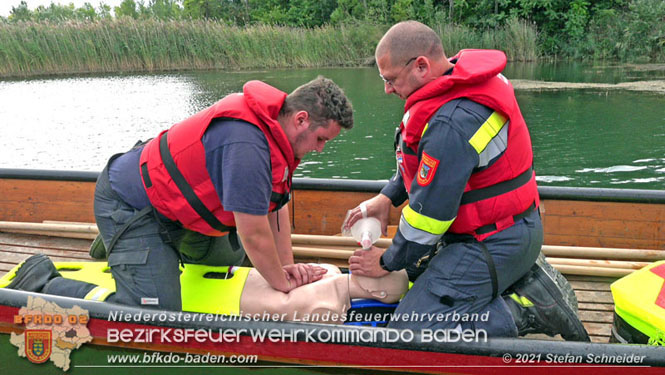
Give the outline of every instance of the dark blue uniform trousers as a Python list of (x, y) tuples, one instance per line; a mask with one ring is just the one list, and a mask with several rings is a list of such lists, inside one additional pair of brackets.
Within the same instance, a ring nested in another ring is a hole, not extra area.
[[(485, 330), (488, 336), (503, 337), (517, 337), (517, 329), (511, 314), (500, 294), (521, 277), (531, 268), (539, 254), (543, 240), (542, 223), (538, 212), (534, 210), (531, 214), (517, 222), (512, 226), (483, 240), (495, 264), (498, 278), (498, 297), (492, 299), (492, 283), (487, 263), (480, 244), (474, 241), (459, 242), (464, 238), (450, 233), (444, 236), (445, 244), (431, 260), (427, 268), (416, 280), (410, 290), (399, 304), (394, 316), (403, 318), (389, 322), (388, 327), (393, 328), (418, 330), (425, 329), (468, 329)], [(477, 321), (463, 321), (464, 314), (479, 313)], [(479, 317), (489, 317), (485, 322)]]
[[(127, 305), (174, 310), (182, 310), (179, 262), (182, 257), (183, 262), (213, 265), (239, 265), (244, 258), (244, 251), (238, 240), (236, 247), (230, 244), (228, 236), (214, 238), (202, 236), (184, 229), (176, 222), (172, 221), (153, 210), (135, 221), (124, 231), (108, 254), (108, 263), (116, 283), (116, 293), (108, 297), (106, 301)], [(123, 226), (140, 211), (126, 204), (111, 187), (106, 167), (98, 179), (95, 192), (94, 211), (97, 225), (107, 250), (112, 239)], [(95, 285), (62, 278), (54, 278), (43, 289), (43, 293), (83, 298)], [(185, 237), (194, 239), (186, 247), (195, 251), (181, 254), (180, 248)], [(196, 242), (206, 245), (204, 251), (198, 251)]]

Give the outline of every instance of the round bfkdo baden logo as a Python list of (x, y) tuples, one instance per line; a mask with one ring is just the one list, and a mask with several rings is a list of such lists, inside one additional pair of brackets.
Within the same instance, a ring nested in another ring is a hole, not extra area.
[(48, 360), (52, 352), (52, 330), (25, 330), (25, 353), (27, 358), (34, 363), (43, 363)]

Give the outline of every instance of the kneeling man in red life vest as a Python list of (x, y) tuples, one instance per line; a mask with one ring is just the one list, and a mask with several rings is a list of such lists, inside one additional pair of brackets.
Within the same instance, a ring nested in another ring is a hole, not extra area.
[(292, 176), (300, 160), (311, 151), (321, 152), (326, 143), (337, 136), (342, 128), (349, 129), (353, 126), (352, 106), (342, 90), (331, 80), (319, 77), (288, 94), (257, 80), (245, 83), (242, 93), (231, 94), (209, 107), (164, 131), (149, 141), (139, 143), (127, 152), (113, 156), (98, 178), (95, 194), (94, 211), (100, 234), (99, 248), (104, 248), (116, 285), (116, 293), (94, 285), (60, 277), (48, 258), (40, 255), (29, 258), (18, 271), (11, 288), (153, 308), (182, 310), (179, 263), (198, 263), (212, 265), (239, 265), (246, 256), (271, 288), (284, 292), (320, 279), (325, 272), (323, 268), (306, 264), (295, 264), (292, 251), (288, 203), (290, 199)]
[[(386, 94), (395, 94), (405, 101), (405, 111), (395, 138), (397, 172), (379, 195), (352, 209), (345, 226), (349, 227), (364, 215), (375, 216), (382, 221), (385, 233), (390, 205), (398, 206), (407, 200), (392, 245), (385, 251), (375, 247), (368, 251), (358, 250), (350, 259), (350, 270), (355, 274), (378, 277), (389, 271), (406, 269), (414, 285), (399, 304), (396, 313), (424, 318), (390, 322), (389, 327), (417, 329), (432, 328), (485, 330), (489, 336), (514, 336), (538, 332), (553, 335), (560, 334), (567, 340), (588, 341), (589, 337), (576, 314), (577, 303), (572, 290), (563, 277), (546, 262), (540, 252), (543, 236), (530, 136), (510, 83), (501, 73), (506, 63), (505, 53), (494, 50), (463, 50), (450, 59), (446, 58), (440, 38), (432, 29), (418, 22), (409, 21), (395, 24), (378, 43), (375, 56)], [(467, 322), (455, 319), (470, 314), (487, 317), (486, 321)], [(452, 319), (434, 320), (428, 316), (444, 316)]]

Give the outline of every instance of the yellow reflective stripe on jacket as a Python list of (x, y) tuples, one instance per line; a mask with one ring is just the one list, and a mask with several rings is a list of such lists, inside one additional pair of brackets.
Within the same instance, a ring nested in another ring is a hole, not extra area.
[(429, 123), (426, 123), (421, 134), (421, 139), (422, 137), (427, 130), (428, 128)]
[(487, 146), (490, 142), (499, 132), (507, 122), (507, 118), (495, 111), (479, 128), (469, 141), (472, 147), (480, 154)]
[(85, 300), (100, 301), (105, 301), (110, 295), (114, 293), (114, 291), (103, 287), (98, 286), (94, 288), (89, 292), (88, 292), (84, 298)]
[(454, 220), (444, 221), (431, 218), (414, 211), (408, 204), (402, 211), (402, 215), (399, 226), (400, 232), (407, 240), (421, 244), (428, 245), (432, 245), (436, 243), (452, 224)]

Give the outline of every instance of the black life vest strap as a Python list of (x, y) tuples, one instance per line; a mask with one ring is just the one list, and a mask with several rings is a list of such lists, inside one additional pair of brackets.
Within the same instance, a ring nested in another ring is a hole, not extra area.
[(394, 149), (396, 152), (399, 148), (403, 154), (417, 156), (417, 152), (406, 145), (406, 143), (402, 140), (400, 127), (397, 127), (395, 131), (394, 140)]
[[(213, 213), (208, 209), (194, 192), (192, 187), (186, 180), (177, 166), (168, 147), (167, 137), (168, 131), (161, 136), (159, 144), (160, 154), (165, 167), (170, 176), (188, 203), (201, 218), (211, 227), (220, 232), (229, 232), (234, 228), (221, 223)], [(145, 163), (141, 166), (144, 182), (148, 188), (152, 185), (148, 172), (147, 165)]]
[(480, 245), (482, 253), (485, 259), (487, 265), (492, 287), (492, 301), (498, 296), (498, 279), (496, 267), (492, 256), (484, 242), (478, 241), (477, 243)]
[(492, 300), (498, 296), (498, 277), (495, 263), (491, 254), (485, 243), (476, 239), (475, 237), (467, 234), (452, 234), (454, 237), (445, 238), (437, 244), (435, 253), (430, 252), (430, 259), (443, 247), (447, 244), (462, 242), (471, 244), (475, 244), (479, 247), (488, 268), (488, 271), (490, 278), (492, 290)]
[(290, 193), (278, 193), (272, 190), (271, 194), (270, 201), (276, 204), (276, 208), (272, 211), (276, 211), (278, 210), (288, 203), (290, 199)]
[(533, 175), (533, 167), (529, 167), (527, 170), (516, 177), (487, 187), (473, 190), (463, 193), (460, 205), (473, 203), (500, 195), (516, 189), (524, 185), (530, 181)]
[[(513, 221), (516, 222), (528, 216), (532, 211), (536, 209), (536, 205), (535, 200), (526, 210), (518, 214), (513, 216)], [(480, 235), (492, 232), (497, 230), (497, 226), (496, 223), (486, 225), (482, 226), (476, 229), (475, 232), (478, 235)]]

